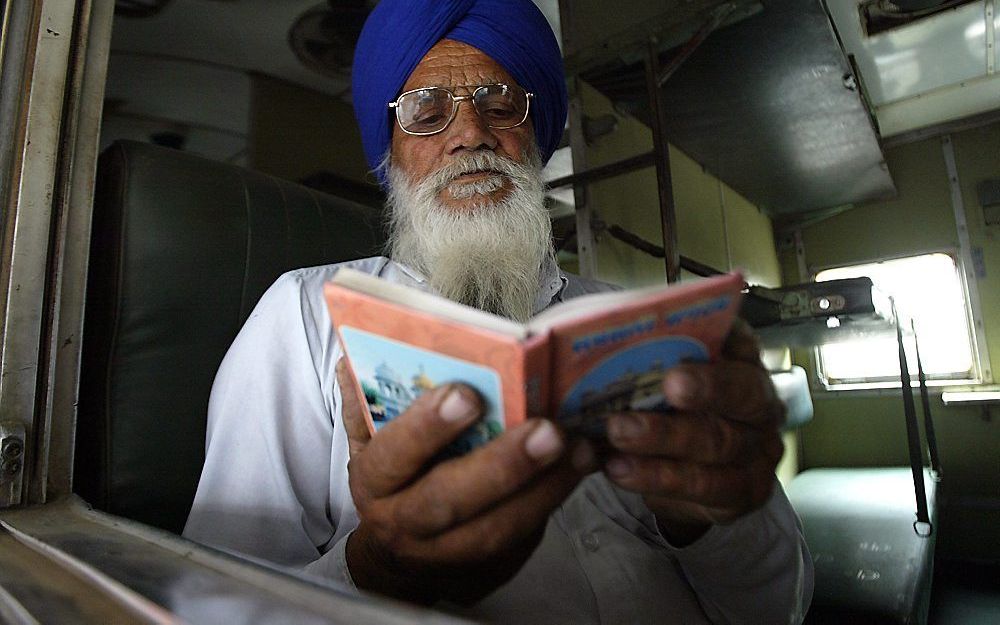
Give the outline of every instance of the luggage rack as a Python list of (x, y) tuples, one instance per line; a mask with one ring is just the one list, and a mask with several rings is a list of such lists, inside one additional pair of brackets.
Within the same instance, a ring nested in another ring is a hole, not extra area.
[(811, 347), (878, 336), (883, 337), (892, 335), (895, 331), (895, 316), (890, 298), (874, 287), (870, 278), (861, 277), (820, 282), (811, 282), (778, 288), (751, 286), (744, 302), (742, 315), (755, 329), (763, 347)]

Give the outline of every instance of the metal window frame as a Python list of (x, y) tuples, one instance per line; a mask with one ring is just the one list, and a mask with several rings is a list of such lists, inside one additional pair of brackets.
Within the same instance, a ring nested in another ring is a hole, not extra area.
[[(972, 366), (968, 371), (949, 374), (926, 375), (928, 387), (940, 391), (952, 386), (970, 386), (990, 383), (983, 374), (982, 355), (978, 349), (975, 331), (976, 312), (971, 303), (971, 296), (964, 275), (963, 258), (959, 249), (948, 247), (942, 247), (914, 252), (901, 253), (877, 258), (856, 260), (846, 264), (832, 264), (810, 267), (807, 279), (814, 280), (817, 275), (825, 270), (909, 259), (936, 254), (948, 255), (954, 261), (963, 295), (967, 329), (970, 343)], [(883, 376), (875, 378), (857, 378), (831, 379), (825, 369), (821, 353), (821, 347), (817, 346), (810, 350), (819, 390), (830, 392), (861, 391), (899, 388), (900, 382), (898, 374)], [(914, 380), (911, 385), (916, 388), (918, 384)]]
[(25, 434), (21, 492), (10, 492), (0, 500), (0, 507), (37, 504), (71, 493), (75, 412), (87, 258), (101, 114), (114, 0), (36, 0), (30, 3), (13, 3), (5, 50), (11, 53), (15, 41), (22, 43), (23, 55), (5, 59), (1, 108), (14, 129), (0, 138), (9, 162), (3, 162), (3, 175), (10, 176), (5, 187), (0, 279), (5, 297), (0, 312), (2, 339), (0, 346), (0, 418), (6, 425), (22, 427)]
[(973, 251), (967, 223), (967, 217), (951, 135), (945, 135), (941, 140), (943, 156), (949, 181), (950, 195), (959, 244), (958, 257), (958, 266), (965, 290), (972, 324), (972, 345), (976, 361), (979, 368), (977, 373), (982, 383), (993, 383), (992, 367), (986, 336), (982, 303), (973, 255)]

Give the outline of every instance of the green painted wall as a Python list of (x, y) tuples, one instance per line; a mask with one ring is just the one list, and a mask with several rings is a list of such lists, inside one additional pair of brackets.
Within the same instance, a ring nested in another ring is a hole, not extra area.
[[(802, 231), (809, 270), (835, 265), (858, 263), (880, 258), (959, 248), (941, 140), (932, 139), (887, 150), (887, 162), (899, 192), (895, 200), (861, 205)], [(947, 557), (1000, 560), (1000, 541), (997, 536), (1000, 517), (1000, 411), (942, 405), (939, 392), (932, 394), (932, 408), (944, 470), (939, 554)], [(897, 392), (814, 392), (815, 418), (802, 432), (803, 455), (800, 460), (803, 468), (823, 466), (873, 466), (904, 465), (907, 461), (902, 402)], [(954, 134), (953, 142), (972, 247), (982, 247), (986, 272), (977, 281), (984, 313), (984, 330), (995, 374), (1000, 371), (1000, 226), (986, 226), (974, 189), (982, 179), (1000, 177), (1000, 123), (994, 126)], [(790, 282), (798, 280), (793, 250), (783, 249), (782, 265)], [(808, 365), (808, 356), (799, 353), (798, 363)]]
[(368, 172), (358, 128), (350, 105), (336, 98), (286, 82), (262, 75), (254, 75), (252, 81), (250, 163), (254, 169), (282, 178), (295, 181), (323, 170), (330, 171), (359, 182), (373, 182), (374, 178)]

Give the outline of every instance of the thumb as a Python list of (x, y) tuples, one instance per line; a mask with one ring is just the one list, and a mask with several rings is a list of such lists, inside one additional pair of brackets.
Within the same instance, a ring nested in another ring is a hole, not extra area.
[(729, 333), (726, 337), (722, 352), (724, 356), (731, 359), (759, 365), (761, 361), (761, 348), (752, 328), (747, 322), (740, 318), (736, 318)]
[(336, 366), (337, 381), (341, 391), (342, 404), (341, 409), (342, 418), (345, 430), (348, 437), (350, 454), (352, 458), (365, 447), (371, 438), (366, 412), (365, 401), (361, 394), (355, 379), (350, 370), (346, 358), (341, 357)]

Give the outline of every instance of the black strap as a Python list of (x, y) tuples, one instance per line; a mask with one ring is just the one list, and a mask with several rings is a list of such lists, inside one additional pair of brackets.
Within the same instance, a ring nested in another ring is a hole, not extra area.
[(908, 449), (916, 500), (916, 512), (917, 520), (914, 526), (915, 531), (920, 534), (916, 523), (924, 523), (930, 525), (923, 470), (923, 466), (918, 425), (912, 392), (911, 381), (904, 346), (902, 328), (898, 313), (893, 302), (893, 312), (896, 322), (896, 329), (899, 357), (901, 383), (908, 442)]
[(924, 432), (927, 443), (931, 466), (936, 480), (940, 480), (942, 472), (930, 406), (929, 395), (921, 359), (918, 341), (914, 323), (911, 318), (911, 325), (917, 362), (919, 385), (924, 417)]

